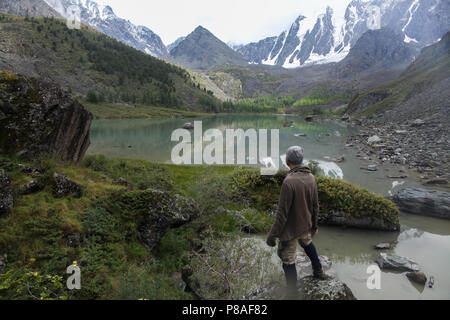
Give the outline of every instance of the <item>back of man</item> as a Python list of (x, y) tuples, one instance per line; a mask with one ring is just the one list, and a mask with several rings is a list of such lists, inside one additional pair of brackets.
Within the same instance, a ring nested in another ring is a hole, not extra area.
[(318, 188), (314, 177), (309, 167), (303, 165), (303, 156), (304, 152), (303, 148), (295, 146), (288, 149), (286, 157), (286, 163), (291, 170), (282, 184), (276, 219), (268, 237), (267, 242), (268, 246), (276, 246), (276, 237), (280, 240), (278, 244), (278, 255), (282, 261), (288, 287), (290, 294), (295, 295), (297, 288), (296, 251), (298, 242), (302, 247), (312, 262), (314, 277), (323, 280), (328, 278), (324, 273), (315, 247), (311, 240), (318, 232), (318, 217), (319, 211)]
[(298, 166), (290, 171), (283, 184), (280, 196), (280, 205), (285, 207), (280, 209), (280, 213), (287, 213), (286, 222), (284, 229), (279, 231), (279, 239), (282, 241), (288, 241), (296, 239), (317, 229), (317, 221), (319, 209), (318, 194), (316, 181), (309, 168), (305, 166)]

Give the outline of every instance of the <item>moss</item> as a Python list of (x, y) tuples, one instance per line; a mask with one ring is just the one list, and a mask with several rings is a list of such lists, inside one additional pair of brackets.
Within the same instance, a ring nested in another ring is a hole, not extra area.
[[(361, 188), (344, 181), (327, 177), (317, 177), (320, 204), (322, 213), (326, 214), (332, 211), (344, 212), (353, 217), (365, 217), (380, 218), (390, 223), (398, 225), (398, 221), (399, 210), (392, 201), (386, 199), (382, 196), (371, 192), (366, 189)], [(239, 192), (243, 193), (251, 202), (253, 206), (261, 210), (268, 210), (273, 209), (278, 200), (281, 185), (287, 172), (281, 172), (273, 177), (269, 177), (261, 176), (258, 170), (242, 169), (237, 169), (233, 177), (234, 179), (234, 188)]]

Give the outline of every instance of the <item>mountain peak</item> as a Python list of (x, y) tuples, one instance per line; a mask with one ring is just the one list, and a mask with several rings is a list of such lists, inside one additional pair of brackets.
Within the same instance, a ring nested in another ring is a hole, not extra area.
[(373, 5), (380, 8), (382, 27), (387, 27), (401, 35), (405, 43), (413, 43), (417, 48), (422, 48), (438, 41), (450, 28), (450, 1), (409, 0), (352, 0), (346, 8), (334, 4), (329, 6), (319, 15), (299, 15), (286, 31), (280, 33), (276, 39), (267, 38), (256, 43), (251, 43), (237, 49), (249, 63), (258, 64), (275, 65), (287, 68), (294, 68), (314, 64), (320, 64), (340, 61), (344, 59), (363, 34), (373, 28), (380, 27), (372, 21), (373, 15), (368, 14)]
[(172, 47), (170, 53), (173, 61), (183, 67), (200, 70), (204, 70), (216, 68), (229, 65), (245, 65), (247, 64), (239, 53), (237, 53), (208, 30), (201, 26), (199, 26), (183, 40), (178, 42), (175, 46)]

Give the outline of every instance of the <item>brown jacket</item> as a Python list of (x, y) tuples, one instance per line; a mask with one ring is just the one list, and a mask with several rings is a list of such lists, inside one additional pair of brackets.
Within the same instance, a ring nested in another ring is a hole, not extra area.
[(305, 166), (298, 166), (291, 170), (284, 181), (281, 191), (276, 219), (268, 238), (278, 238), (282, 241), (290, 241), (299, 238), (312, 230), (317, 229), (317, 221), (319, 212), (318, 191), (316, 181), (309, 168)]

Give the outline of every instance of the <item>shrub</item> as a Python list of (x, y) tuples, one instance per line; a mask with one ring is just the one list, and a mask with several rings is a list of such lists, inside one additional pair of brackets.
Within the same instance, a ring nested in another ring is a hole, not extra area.
[(279, 272), (277, 272), (277, 266), (271, 262), (271, 252), (261, 248), (256, 244), (255, 240), (238, 237), (230, 237), (228, 238), (209, 238), (203, 242), (203, 249), (202, 253), (196, 252), (192, 252), (189, 268), (191, 275), (189, 279), (191, 284), (195, 291), (201, 298), (209, 300), (228, 299), (239, 299), (255, 291), (264, 287), (271, 282), (279, 279)]
[(27, 267), (9, 271), (6, 273), (0, 276), (0, 290), (1, 296), (8, 299), (29, 300), (67, 300), (72, 294), (67, 290), (62, 277), (58, 275), (41, 274), (32, 270), (27, 266)]
[(319, 191), (319, 200), (321, 207), (321, 212), (328, 212), (335, 211), (344, 212), (354, 217), (375, 217), (380, 218), (393, 224), (398, 224), (399, 210), (392, 201), (386, 199), (382, 196), (371, 192), (364, 188), (360, 188), (344, 181), (327, 177), (318, 177), (317, 180)]

